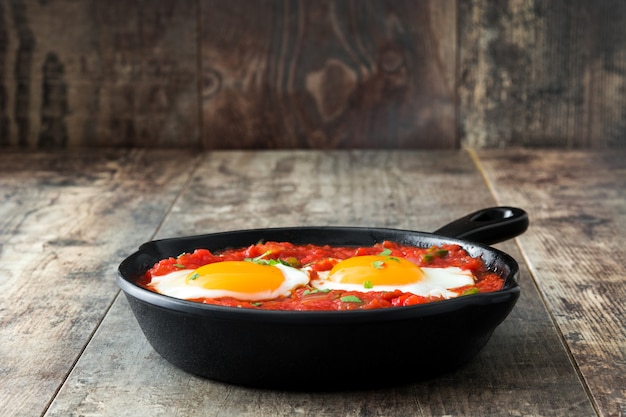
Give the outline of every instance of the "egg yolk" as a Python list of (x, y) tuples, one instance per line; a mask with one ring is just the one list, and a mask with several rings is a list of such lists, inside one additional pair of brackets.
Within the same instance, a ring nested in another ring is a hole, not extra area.
[(241, 261), (225, 261), (205, 265), (195, 270), (186, 277), (186, 284), (190, 286), (195, 286), (213, 290), (225, 290), (244, 293), (253, 293), (265, 291), (273, 291), (279, 288), (284, 281), (284, 277), (280, 269), (267, 265), (262, 265), (251, 262)]
[(420, 281), (424, 278), (424, 273), (418, 266), (406, 259), (388, 256), (370, 255), (372, 256), (359, 256), (350, 258), (339, 262), (332, 268), (327, 279), (337, 282), (364, 285), (364, 286), (401, 285), (413, 283)]

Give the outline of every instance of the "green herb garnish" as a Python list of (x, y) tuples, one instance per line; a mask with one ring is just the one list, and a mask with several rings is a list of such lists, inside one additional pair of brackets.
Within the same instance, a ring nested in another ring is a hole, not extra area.
[(374, 261), (372, 262), (372, 266), (376, 269), (383, 269), (384, 267), (384, 261), (380, 261), (380, 260), (378, 261)]
[(427, 252), (421, 256), (422, 261), (427, 263), (431, 262), (436, 258), (440, 258), (444, 257), (448, 255), (449, 251), (445, 249), (440, 249), (433, 246), (433, 247), (429, 248)]
[(311, 289), (308, 289), (304, 291), (303, 292), (302, 294), (303, 296), (316, 293), (327, 293), (331, 291), (331, 289), (315, 289), (309, 290)]
[(267, 256), (271, 254), (271, 251), (268, 250), (268, 251), (254, 258), (245, 258), (244, 261), (249, 262), (250, 262), (261, 265), (269, 265), (273, 266), (279, 264), (281, 264), (287, 266), (292, 266), (286, 261), (284, 261), (280, 259), (266, 259)]
[(400, 259), (396, 257), (390, 256), (392, 253), (391, 249), (386, 248), (376, 256), (386, 257), (385, 261), (380, 261), (374, 262), (377, 264), (373, 266), (378, 269), (382, 268), (384, 262), (389, 261), (400, 262)]
[(178, 263), (172, 265), (174, 266), (181, 269), (185, 269), (186, 267), (185, 265)]
[(264, 305), (263, 304), (262, 302), (253, 302), (249, 304), (252, 306), (257, 307)]
[(193, 280), (197, 279), (200, 275), (199, 273), (195, 272), (189, 276), (188, 279), (189, 280)]
[(360, 303), (364, 302), (362, 300), (357, 297), (353, 295), (348, 295), (350, 296), (344, 296), (340, 298), (340, 301), (345, 302)]
[(364, 288), (369, 289), (373, 288), (373, 284), (372, 281), (368, 280), (366, 280), (365, 282), (364, 280), (363, 286)]
[(270, 254), (271, 254), (271, 251), (269, 250), (264, 253), (254, 258), (245, 258), (244, 261), (256, 263), (256, 262), (264, 260), (264, 258)]
[(475, 294), (479, 293), (479, 292), (478, 288), (474, 287), (470, 288), (469, 288), (463, 291), (462, 296)]
[(293, 257), (290, 257), (284, 260), (284, 262), (289, 266), (294, 267), (296, 268), (301, 266), (300, 262), (297, 258)]
[(286, 266), (291, 266), (289, 263), (281, 259), (271, 259), (266, 262), (268, 263), (262, 263), (264, 264), (272, 266), (279, 264)]

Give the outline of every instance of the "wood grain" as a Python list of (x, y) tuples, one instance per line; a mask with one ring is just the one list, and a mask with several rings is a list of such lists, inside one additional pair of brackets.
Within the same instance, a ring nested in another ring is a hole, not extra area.
[(114, 281), (116, 265), (124, 254), (152, 236), (193, 168), (194, 156), (188, 153), (106, 151), (101, 153), (68, 151), (53, 153), (6, 152), (0, 155), (0, 291), (0, 387), (0, 416), (40, 416), (65, 379), (119, 291)]
[(626, 148), (626, 3), (619, 0), (550, 1), (426, 0), (323, 0), (314, 2), (279, 0), (194, 0), (122, 1), (0, 0), (0, 147), (45, 148), (88, 147), (173, 147), (218, 149), (339, 148), (380, 148), (455, 149), (461, 145), (475, 149), (511, 147)]
[(274, 0), (255, 2), (236, 0), (226, 3), (216, 0), (202, 2), (201, 59), (202, 63), (203, 142), (206, 147), (220, 149), (249, 148), (453, 148), (457, 146), (455, 126), (455, 30), (455, 3), (451, 1), (348, 1), (290, 2)]
[(626, 308), (624, 302), (626, 298), (626, 177), (626, 152), (547, 152), (509, 151), (481, 151), (477, 155), (499, 203), (514, 204), (525, 208), (529, 213), (533, 227), (524, 235), (518, 239), (533, 276), (575, 361), (602, 416), (621, 416), (626, 414)]
[(116, 0), (104, 2), (94, 1), (56, 1), (15, 0), (0, 2), (0, 145), (27, 148), (56, 148), (92, 146), (126, 147), (130, 146), (199, 147), (199, 126), (197, 84), (196, 1), (190, 0), (162, 0), (151, 2)]
[(191, 233), (206, 233), (244, 228), (274, 227), (308, 225), (321, 226), (340, 226), (345, 225), (383, 227), (432, 231), (466, 210), (477, 210), (483, 206), (481, 198), (466, 199), (460, 208), (455, 200), (439, 196), (442, 187), (450, 187), (449, 195), (461, 194), (465, 190), (480, 186), (475, 167), (463, 152), (431, 151), (422, 156), (415, 152), (389, 151), (281, 151), (225, 151), (209, 153), (190, 182), (188, 191), (181, 195), (179, 205), (175, 206), (170, 214), (176, 220), (166, 219), (159, 232), (159, 237), (187, 235)]
[(493, 2), (471, 0), (458, 2), (459, 28), (459, 123), (463, 145), (476, 148), (487, 148), (520, 146), (531, 147), (586, 148), (626, 147), (626, 27), (623, 23), (626, 18), (626, 3), (618, 0), (565, 2), (561, 1), (524, 1), (510, 0)]
[[(126, 416), (212, 415), (229, 416), (291, 415), (318, 416), (350, 415), (355, 416), (429, 416), (452, 415), (494, 416), (511, 415), (590, 416), (594, 411), (529, 274), (522, 263), (521, 285), (524, 293), (510, 317), (497, 329), (489, 343), (474, 361), (459, 371), (430, 381), (381, 390), (328, 393), (305, 393), (256, 390), (218, 383), (189, 375), (170, 365), (153, 351), (142, 334), (123, 296), (118, 297), (47, 413), (47, 417), (69, 415)], [(493, 204), (493, 198), (470, 157), (465, 152), (277, 151), (273, 152), (213, 152), (207, 154), (156, 235), (160, 238), (253, 227), (304, 225), (329, 225), (378, 226), (432, 230), (468, 212)], [(498, 246), (522, 261), (513, 241)], [(374, 360), (384, 362), (384, 354), (378, 353)]]

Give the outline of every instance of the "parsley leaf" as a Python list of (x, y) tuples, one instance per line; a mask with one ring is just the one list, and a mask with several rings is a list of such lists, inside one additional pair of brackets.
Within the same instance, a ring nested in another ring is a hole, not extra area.
[(373, 260), (372, 265), (375, 269), (383, 269), (384, 267), (384, 261), (374, 261)]
[(350, 296), (344, 296), (340, 298), (340, 301), (345, 302), (360, 303), (364, 302), (362, 300), (357, 297), (353, 295), (348, 295)]
[(469, 288), (462, 292), (464, 293), (461, 294), (462, 296), (474, 294), (480, 293), (479, 292), (478, 288), (474, 287), (470, 288)]
[(272, 259), (265, 259), (267, 256), (271, 254), (271, 250), (269, 250), (264, 253), (254, 258), (245, 258), (244, 261), (246, 262), (250, 262), (261, 265), (275, 265), (279, 263), (285, 265), (289, 266), (289, 264), (284, 261), (280, 260)]
[(311, 289), (313, 290), (308, 289), (304, 291), (303, 291), (302, 295), (304, 296), (306, 295), (318, 293), (327, 293), (331, 291), (331, 289)]

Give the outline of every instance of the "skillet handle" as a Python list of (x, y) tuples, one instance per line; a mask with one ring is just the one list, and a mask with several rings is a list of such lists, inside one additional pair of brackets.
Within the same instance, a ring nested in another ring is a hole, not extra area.
[(454, 221), (438, 229), (435, 234), (472, 241), (489, 245), (507, 240), (517, 236), (525, 232), (528, 227), (529, 221), (527, 213), (521, 209), (513, 207), (500, 206), (483, 209), (470, 214)]

